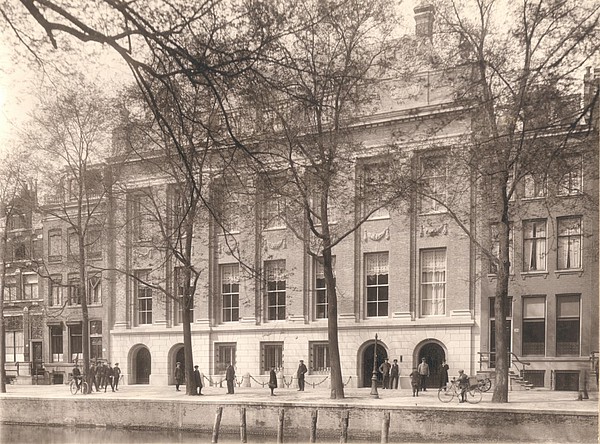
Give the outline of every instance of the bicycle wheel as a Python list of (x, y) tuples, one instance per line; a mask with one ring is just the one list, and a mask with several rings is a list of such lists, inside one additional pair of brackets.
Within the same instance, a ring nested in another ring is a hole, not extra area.
[(73, 380), (72, 380), (69, 385), (70, 391), (72, 395), (74, 395), (76, 394), (78, 390), (76, 382)]
[(441, 388), (438, 391), (438, 398), (441, 402), (448, 403), (452, 401), (454, 397), (454, 390), (449, 386), (445, 388), (447, 389)]
[(81, 394), (87, 394), (88, 392), (88, 383), (84, 381), (85, 382), (82, 382), (80, 386), (81, 392)]
[(466, 396), (467, 402), (475, 404), (480, 402), (482, 398), (482, 393), (479, 387), (473, 387), (468, 390), (467, 389)]
[(488, 378), (486, 378), (480, 382), (480, 388), (482, 392), (488, 392), (491, 388), (492, 383), (490, 379)]

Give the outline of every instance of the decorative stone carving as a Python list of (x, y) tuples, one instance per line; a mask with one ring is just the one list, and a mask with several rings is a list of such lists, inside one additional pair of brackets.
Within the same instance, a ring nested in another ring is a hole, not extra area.
[(377, 233), (370, 233), (366, 228), (364, 231), (364, 241), (367, 242), (370, 240), (373, 241), (378, 242), (384, 239), (389, 241), (390, 237), (389, 226), (382, 231), (383, 232)]
[(279, 240), (268, 240), (266, 238), (264, 242), (265, 250), (269, 249), (274, 250), (283, 250), (287, 249), (287, 241), (285, 237)]
[(444, 223), (437, 227), (427, 227), (427, 228), (423, 225), (421, 225), (420, 233), (420, 237), (428, 236), (431, 237), (435, 237), (441, 235), (448, 235), (448, 230), (447, 225), (448, 224)]

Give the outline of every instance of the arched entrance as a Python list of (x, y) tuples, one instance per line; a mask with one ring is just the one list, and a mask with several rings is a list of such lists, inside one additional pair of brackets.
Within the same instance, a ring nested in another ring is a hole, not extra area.
[(134, 378), (133, 384), (149, 384), (150, 380), (151, 368), (151, 355), (149, 351), (146, 347), (139, 347), (135, 352), (134, 356), (132, 360), (132, 374)]
[(428, 342), (421, 346), (419, 350), (415, 367), (421, 362), (422, 358), (425, 358), (430, 370), (430, 376), (427, 380), (427, 388), (439, 388), (441, 367), (442, 363), (446, 358), (445, 351), (439, 343), (431, 341), (433, 342)]
[(185, 370), (185, 357), (184, 348), (183, 344), (176, 344), (171, 350), (169, 354), (170, 358), (169, 361), (169, 375), (170, 373), (169, 382), (170, 386), (175, 384), (174, 372), (177, 361), (181, 363), (181, 368)]
[[(361, 358), (362, 364), (362, 387), (370, 387), (373, 371), (373, 364), (375, 343), (373, 342), (364, 348)], [(385, 347), (381, 343), (377, 343), (377, 364), (376, 362), (377, 369), (381, 365), (388, 356)], [(378, 385), (381, 385), (382, 380), (382, 376), (378, 371), (377, 375), (378, 381)]]

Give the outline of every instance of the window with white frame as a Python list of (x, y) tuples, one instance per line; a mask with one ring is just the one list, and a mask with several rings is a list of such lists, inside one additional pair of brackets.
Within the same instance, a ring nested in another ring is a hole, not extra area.
[(137, 301), (138, 325), (150, 325), (153, 321), (153, 295), (152, 288), (146, 284), (150, 282), (150, 272), (147, 270), (139, 270), (135, 272), (134, 284), (136, 299)]
[(48, 233), (48, 261), (60, 261), (62, 258), (62, 231), (59, 229), (55, 230), (50, 230)]
[(545, 296), (529, 296), (523, 298), (522, 342), (522, 355), (537, 355), (541, 356), (545, 355), (545, 341), (546, 317)]
[(268, 374), (271, 368), (279, 369), (283, 368), (283, 342), (261, 342), (261, 374)]
[[(328, 315), (328, 297), (325, 278), (323, 259), (322, 257), (315, 259), (315, 319), (327, 319)], [(332, 263), (334, 274), (334, 286), (335, 284), (335, 257), (332, 257)]]
[(266, 261), (265, 266), (267, 309), (267, 320), (271, 321), (280, 320), (285, 320), (286, 316), (286, 264), (285, 260), (277, 260), (275, 261)]
[(264, 204), (264, 227), (268, 229), (272, 229), (285, 228), (287, 202), (284, 196), (276, 194), (270, 194), (267, 198)]
[(102, 320), (93, 320), (89, 322), (90, 345), (90, 358), (95, 360), (102, 359), (103, 355), (102, 350)]
[[(492, 224), (490, 228), (491, 228), (491, 244), (492, 242), (491, 250), (494, 257), (499, 258), (500, 245), (499, 238), (499, 229), (498, 224)], [(514, 232), (512, 222), (509, 229), (509, 273), (512, 274), (513, 272), (514, 256)], [(498, 271), (497, 264), (490, 260), (490, 274), (497, 274)]]
[(22, 277), (22, 289), (23, 287), (22, 295), (23, 293), (22, 299), (27, 300), (34, 300), (38, 299), (38, 274), (23, 274)]
[(578, 269), (582, 268), (581, 253), (582, 255), (582, 240), (581, 217), (576, 216), (570, 217), (562, 217), (557, 219), (558, 233), (557, 256), (557, 267), (559, 270)]
[(229, 365), (235, 365), (236, 359), (236, 343), (215, 343), (215, 374), (222, 375), (226, 373), (226, 370)]
[(560, 180), (558, 186), (558, 195), (563, 196), (568, 196), (581, 194), (583, 190), (583, 186), (582, 179), (583, 175), (582, 171), (583, 167), (581, 155), (571, 155), (564, 159), (564, 163), (563, 167), (565, 171)]
[(530, 220), (523, 222), (523, 272), (538, 271), (546, 271), (546, 220)]
[[(174, 271), (175, 283), (175, 288), (177, 296), (177, 323), (183, 322), (183, 313), (185, 290), (187, 284), (185, 277), (185, 271), (183, 267), (176, 267)], [(193, 322), (194, 314), (194, 309), (193, 311), (194, 304), (193, 295), (189, 294), (189, 305), (190, 321)]]
[(528, 174), (524, 176), (524, 193), (523, 198), (529, 199), (542, 198), (546, 196), (546, 189), (547, 189), (545, 177), (537, 175), (532, 174)]
[(557, 306), (556, 313), (557, 317), (556, 322), (556, 350), (557, 356), (580, 356), (580, 295), (556, 295), (556, 302)]
[(62, 279), (62, 275), (51, 275), (49, 279), (48, 285), (49, 293), (49, 301), (51, 306), (62, 306), (63, 302), (63, 294)]
[(330, 368), (330, 360), (328, 344), (327, 342), (310, 342), (309, 370), (311, 374), (325, 374), (329, 372)]
[(362, 198), (363, 200), (363, 217), (368, 216), (369, 220), (386, 218), (390, 218), (389, 210), (385, 205), (385, 197), (387, 193), (387, 187), (389, 183), (389, 173), (386, 165), (381, 163), (371, 164), (363, 166)]
[(239, 297), (240, 287), (239, 264), (228, 264), (220, 266), (221, 272), (221, 295), (222, 309), (221, 313), (222, 317), (222, 322), (233, 322), (239, 320)]
[(75, 362), (82, 359), (83, 346), (82, 335), (82, 327), (81, 323), (69, 325), (70, 353), (71, 351), (71, 362)]
[(51, 325), (50, 328), (50, 351), (52, 362), (61, 362), (63, 359), (63, 330), (62, 325)]
[(366, 293), (366, 311), (367, 317), (383, 317), (388, 316), (389, 290), (389, 269), (388, 252), (381, 253), (371, 253), (365, 254), (365, 271)]
[(102, 291), (101, 290), (101, 273), (93, 273), (88, 276), (87, 297), (88, 304), (92, 305), (96, 305), (101, 304), (102, 300), (101, 295)]
[(4, 301), (13, 301), (17, 299), (17, 293), (16, 278), (7, 276), (5, 277), (4, 296)]
[(446, 312), (446, 248), (421, 250), (421, 315), (425, 316), (438, 315), (444, 315)]
[(446, 158), (442, 156), (426, 156), (421, 159), (421, 178), (424, 194), (421, 199), (421, 213), (433, 213), (444, 212), (445, 208), (441, 202), (446, 202), (447, 192), (447, 171)]
[(79, 276), (75, 274), (70, 274), (68, 277), (68, 305), (81, 305), (81, 290), (79, 286)]
[(24, 341), (23, 320), (23, 316), (7, 316), (5, 319), (5, 356), (6, 362), (24, 362)]

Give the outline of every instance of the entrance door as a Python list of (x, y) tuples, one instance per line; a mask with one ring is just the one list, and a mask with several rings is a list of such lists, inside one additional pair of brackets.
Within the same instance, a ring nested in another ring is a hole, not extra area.
[(37, 376), (38, 375), (44, 375), (43, 365), (42, 350), (42, 341), (32, 341), (32, 359), (33, 375)]
[[(373, 371), (373, 366), (374, 350), (375, 344), (373, 343), (366, 347), (363, 353), (362, 359), (363, 361), (363, 387), (370, 387)], [(377, 370), (387, 357), (387, 353), (384, 347), (379, 343), (377, 346), (377, 358), (376, 362)], [(381, 385), (382, 376), (378, 371), (377, 373), (378, 385)]]
[[(185, 356), (184, 349), (182, 346), (177, 352), (175, 357), (175, 361), (181, 363), (181, 367), (184, 371), (184, 379), (185, 377)], [(174, 379), (174, 373), (173, 376), (173, 383), (175, 382)], [(174, 371), (175, 365), (174, 367), (173, 365), (173, 373)], [(185, 379), (183, 383), (185, 384)]]
[(442, 363), (445, 359), (445, 353), (442, 347), (436, 343), (428, 343), (421, 347), (419, 352), (418, 361), (415, 367), (421, 362), (422, 358), (425, 358), (430, 370), (430, 376), (427, 380), (427, 388), (439, 388), (441, 368)]
[(141, 348), (137, 353), (135, 359), (135, 384), (149, 384), (149, 379), (151, 372), (151, 356), (149, 350), (146, 348)]

